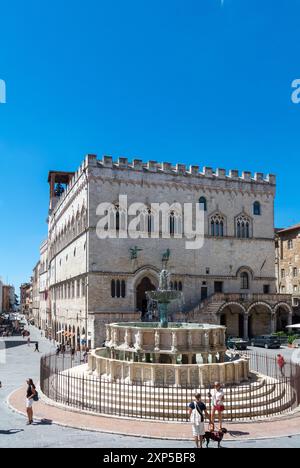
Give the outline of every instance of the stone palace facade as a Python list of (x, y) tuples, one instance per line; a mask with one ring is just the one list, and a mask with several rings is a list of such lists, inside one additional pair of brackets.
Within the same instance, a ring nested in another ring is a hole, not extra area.
[(277, 288), (278, 292), (285, 294), (291, 294), (293, 298), (293, 305), (297, 323), (300, 321), (300, 224), (298, 224), (276, 232), (276, 258)]
[[(276, 186), (275, 176), (256, 173), (216, 170), (206, 167), (201, 171), (198, 166), (190, 167), (137, 160), (130, 163), (123, 157), (116, 162), (106, 155), (99, 161), (95, 155), (88, 155), (76, 173), (49, 172), (50, 196), (50, 208), (48, 222), (48, 238), (41, 249), (42, 302), (37, 319), (42, 328), (51, 330), (52, 337), (58, 340), (69, 338), (74, 344), (85, 343), (90, 347), (101, 346), (105, 339), (105, 323), (135, 321), (145, 316), (147, 304), (145, 292), (157, 288), (160, 271), (167, 252), (168, 268), (172, 274), (172, 288), (183, 291), (185, 302), (181, 313), (175, 314), (175, 319), (225, 325), (229, 335), (249, 337), (274, 331), (291, 322), (293, 313), (291, 296), (287, 294), (276, 294), (274, 233), (274, 201)], [(141, 238), (99, 239), (96, 230), (100, 218), (96, 211), (100, 203), (112, 203), (109, 213), (111, 223), (119, 233), (123, 214), (119, 202), (119, 195), (128, 195), (128, 205), (138, 202), (145, 203), (144, 224), (140, 226)], [(183, 223), (176, 204), (199, 203), (204, 213), (204, 246), (198, 250), (186, 250), (185, 245), (186, 239), (176, 235)], [(174, 206), (169, 213), (170, 238), (151, 238), (152, 222), (151, 203), (166, 203)]]

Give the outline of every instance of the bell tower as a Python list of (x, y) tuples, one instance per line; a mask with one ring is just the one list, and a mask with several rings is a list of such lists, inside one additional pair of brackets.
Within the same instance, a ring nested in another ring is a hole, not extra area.
[(75, 173), (73, 172), (68, 172), (50, 171), (48, 177), (48, 181), (50, 189), (50, 202), (49, 207), (50, 215), (56, 205), (59, 199), (63, 193), (64, 193), (68, 186)]

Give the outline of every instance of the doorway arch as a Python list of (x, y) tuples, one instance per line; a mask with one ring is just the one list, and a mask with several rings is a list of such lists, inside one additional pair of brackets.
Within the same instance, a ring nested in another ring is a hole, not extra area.
[(146, 314), (147, 312), (147, 303), (146, 292), (156, 290), (156, 288), (151, 279), (147, 276), (146, 276), (139, 282), (136, 288), (136, 308), (141, 314), (142, 319)]

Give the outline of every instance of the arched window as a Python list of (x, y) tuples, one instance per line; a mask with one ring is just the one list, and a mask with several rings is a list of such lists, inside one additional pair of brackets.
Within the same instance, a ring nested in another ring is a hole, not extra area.
[(114, 298), (115, 298), (116, 294), (116, 285), (115, 280), (112, 280), (111, 283), (111, 297)]
[(114, 280), (114, 278), (111, 282), (111, 297), (114, 298), (125, 298), (126, 296), (126, 281), (124, 280)]
[(170, 231), (170, 235), (173, 236), (174, 236), (175, 232), (175, 214), (176, 213), (172, 212), (170, 214), (169, 224), (171, 225), (169, 227)]
[(207, 211), (207, 201), (205, 197), (200, 197), (199, 201), (200, 207), (201, 210), (206, 211)]
[(148, 234), (151, 234), (153, 232), (154, 228), (154, 221), (152, 213), (150, 209), (148, 211), (147, 222)]
[(177, 292), (178, 288), (178, 283), (176, 280), (174, 283), (174, 288)]
[(178, 203), (174, 203), (173, 205), (175, 209), (171, 211), (169, 215), (169, 228), (170, 236), (173, 237), (178, 238), (182, 238), (183, 230), (182, 212), (181, 207)]
[(256, 201), (253, 206), (253, 211), (254, 215), (260, 216), (261, 214), (261, 207), (260, 202)]
[(178, 284), (178, 290), (181, 291), (183, 290), (183, 286), (181, 280)]
[(224, 237), (224, 231), (225, 221), (223, 216), (219, 214), (215, 214), (211, 219), (211, 235), (217, 237)]
[(119, 207), (116, 207), (116, 231), (119, 232), (120, 230), (120, 216)]
[(116, 297), (119, 298), (121, 297), (121, 284), (120, 280), (117, 280), (116, 283)]
[(246, 272), (242, 272), (241, 277), (241, 289), (244, 290), (248, 290), (249, 288), (250, 281), (249, 280), (249, 274)]
[(126, 297), (126, 284), (125, 280), (122, 280), (121, 285), (121, 297), (124, 298)]
[(236, 235), (237, 237), (243, 239), (252, 237), (251, 236), (250, 229), (251, 223), (250, 219), (246, 216), (244, 215), (242, 215), (238, 217), (236, 221)]

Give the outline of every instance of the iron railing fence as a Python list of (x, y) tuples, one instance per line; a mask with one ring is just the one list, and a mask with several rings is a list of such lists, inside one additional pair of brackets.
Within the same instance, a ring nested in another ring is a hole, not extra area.
[[(195, 393), (200, 393), (210, 412), (211, 410), (211, 400), (209, 396), (210, 389), (206, 387), (195, 388), (191, 385), (180, 387), (174, 387), (167, 385), (159, 386), (137, 382), (129, 383), (125, 381), (111, 381), (73, 369), (79, 364), (73, 356), (67, 355), (60, 356), (52, 355), (46, 355), (41, 358), (41, 372), (40, 379), (42, 392), (50, 399), (56, 402), (82, 411), (121, 417), (155, 420), (185, 422), (189, 421), (188, 404), (194, 400)], [(277, 359), (266, 354), (244, 353), (248, 355), (252, 372), (256, 373), (250, 382), (237, 385), (224, 385), (225, 397), (225, 408), (224, 421), (252, 420), (285, 414), (291, 412), (300, 405), (300, 366), (292, 362), (287, 362), (282, 375), (277, 363)]]

